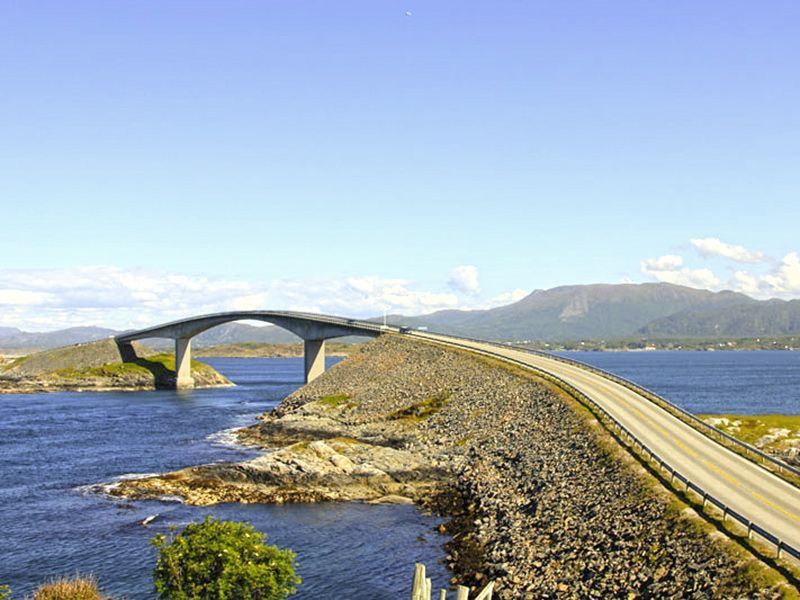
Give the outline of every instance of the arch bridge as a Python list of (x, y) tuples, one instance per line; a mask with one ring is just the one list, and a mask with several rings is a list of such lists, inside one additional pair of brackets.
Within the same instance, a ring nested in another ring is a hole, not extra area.
[(191, 339), (209, 329), (230, 322), (242, 320), (253, 320), (266, 322), (287, 330), (304, 340), (304, 369), (306, 382), (312, 381), (325, 371), (325, 340), (333, 338), (347, 336), (364, 336), (375, 337), (387, 331), (397, 331), (394, 327), (381, 326), (371, 322), (332, 316), (291, 311), (234, 311), (197, 316), (114, 336), (124, 360), (134, 360), (136, 356), (132, 345), (133, 341), (154, 338), (167, 338), (175, 341), (176, 389), (191, 389), (194, 384), (191, 373)]

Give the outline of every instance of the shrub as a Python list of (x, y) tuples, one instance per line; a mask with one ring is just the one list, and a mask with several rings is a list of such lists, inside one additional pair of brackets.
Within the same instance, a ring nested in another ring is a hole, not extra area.
[(281, 600), (295, 592), (295, 587), (301, 580), (295, 573), (295, 553), (266, 545), (266, 536), (248, 523), (217, 520), (207, 516), (204, 522), (190, 524), (179, 534), (172, 533), (169, 538), (163, 535), (156, 535), (151, 542), (160, 550), (154, 573), (154, 584), (160, 598), (172, 600), (198, 600), (211, 598), (221, 600)]
[(11, 598), (11, 592), (10, 588), (6, 585), (0, 585), (0, 600), (6, 600), (10, 598)]
[(104, 596), (102, 596), (97, 586), (97, 580), (93, 577), (84, 577), (76, 576), (72, 579), (66, 578), (61, 578), (42, 585), (38, 587), (33, 596), (33, 600), (103, 600)]

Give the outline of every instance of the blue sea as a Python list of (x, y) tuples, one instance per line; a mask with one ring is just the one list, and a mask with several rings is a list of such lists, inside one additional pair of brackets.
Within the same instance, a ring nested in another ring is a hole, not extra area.
[[(105, 592), (128, 598), (155, 598), (150, 579), (156, 556), (149, 540), (156, 534), (211, 514), (221, 518), (249, 521), (268, 535), (268, 542), (296, 550), (302, 583), (296, 598), (395, 599), (409, 594), (414, 562), (425, 562), (436, 587), (445, 587), (450, 576), (443, 565), (445, 537), (434, 531), (440, 520), (409, 506), (375, 506), (352, 503), (270, 506), (229, 504), (206, 508), (166, 502), (116, 500), (91, 491), (96, 484), (139, 474), (160, 472), (202, 463), (246, 459), (255, 453), (232, 444), (231, 429), (247, 425), (302, 384), (302, 359), (207, 359), (239, 385), (234, 388), (180, 392), (162, 391), (130, 393), (62, 393), (0, 396), (0, 583), (9, 584), (20, 598), (49, 577), (79, 572), (97, 575)], [(567, 353), (571, 357), (627, 377), (695, 413), (800, 414), (800, 352), (713, 352)], [(140, 525), (142, 518), (159, 515), (149, 526)]]
[[(356, 503), (330, 503), (280, 506), (227, 504), (210, 507), (191, 507), (175, 502), (121, 501), (91, 491), (92, 485), (142, 473), (155, 473), (203, 463), (247, 459), (256, 453), (233, 445), (229, 429), (253, 423), (255, 418), (303, 384), (302, 359), (206, 359), (239, 385), (234, 388), (172, 392), (61, 393), (0, 396), (0, 584), (9, 584), (19, 599), (50, 577), (80, 573), (96, 575), (105, 592), (130, 599), (155, 598), (151, 578), (156, 556), (149, 539), (173, 525), (181, 526), (210, 514), (220, 518), (248, 521), (267, 534), (269, 543), (295, 550), (302, 582), (294, 599), (344, 598), (393, 600), (409, 594), (415, 562), (424, 562), (437, 585), (446, 586), (450, 577), (442, 563), (446, 538), (435, 531), (441, 520), (410, 506), (378, 506)], [(139, 522), (151, 515), (159, 516), (145, 527)]]
[(655, 392), (692, 413), (699, 414), (800, 414), (800, 351), (648, 351), (644, 352), (564, 352), (559, 354), (603, 369), (628, 379)]

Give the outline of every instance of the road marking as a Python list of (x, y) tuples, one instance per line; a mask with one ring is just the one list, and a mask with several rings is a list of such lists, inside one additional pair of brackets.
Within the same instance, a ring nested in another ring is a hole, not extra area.
[(721, 468), (716, 465), (710, 461), (706, 459), (702, 459), (702, 462), (717, 473), (735, 485), (741, 487), (743, 487), (741, 483), (726, 472)]
[(780, 512), (787, 516), (791, 519), (799, 523), (800, 523), (800, 518), (792, 513), (784, 509), (763, 496), (752, 490), (748, 490), (753, 496), (763, 503)]

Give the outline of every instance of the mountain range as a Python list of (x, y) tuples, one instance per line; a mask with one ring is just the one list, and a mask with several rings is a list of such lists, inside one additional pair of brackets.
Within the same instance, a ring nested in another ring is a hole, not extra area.
[[(565, 286), (535, 291), (515, 303), (486, 310), (446, 310), (413, 317), (394, 315), (389, 318), (392, 324), (427, 328), (445, 333), (500, 340), (533, 340), (550, 341), (615, 339), (642, 337), (650, 339), (689, 338), (732, 338), (800, 335), (800, 300), (757, 300), (743, 294), (729, 291), (714, 292), (664, 283), (602, 284)], [(31, 333), (8, 327), (0, 327), (0, 348), (7, 350), (49, 348), (105, 338), (120, 332), (100, 327), (78, 327), (44, 333)], [(228, 323), (198, 335), (194, 344), (201, 346), (249, 342), (286, 343), (299, 341), (293, 334), (274, 326), (259, 327), (241, 323)], [(152, 340), (151, 347), (166, 346), (169, 342)]]
[(729, 291), (714, 292), (664, 283), (639, 284), (600, 284), (567, 286), (535, 291), (515, 303), (491, 309), (470, 311), (446, 310), (415, 317), (394, 316), (392, 322), (413, 327), (426, 326), (432, 330), (487, 339), (559, 341), (589, 339), (615, 339), (635, 337), (662, 338), (726, 338), (768, 336), (784, 336), (800, 334), (800, 300), (756, 300), (743, 294)]

